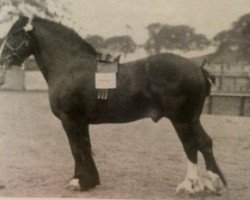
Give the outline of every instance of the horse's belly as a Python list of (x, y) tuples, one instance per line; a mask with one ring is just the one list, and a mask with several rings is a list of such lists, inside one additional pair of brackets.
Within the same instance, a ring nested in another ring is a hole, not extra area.
[(110, 123), (124, 123), (131, 122), (145, 118), (152, 118), (152, 120), (156, 122), (162, 117), (162, 113), (159, 107), (154, 104), (150, 103), (147, 101), (136, 101), (134, 102), (133, 102), (116, 105), (105, 106), (105, 102), (103, 102), (103, 105), (97, 105), (93, 112), (89, 116), (89, 120), (91, 124)]
[(143, 109), (139, 109), (131, 106), (126, 108), (122, 106), (120, 107), (122, 108), (112, 109), (99, 109), (94, 112), (89, 116), (89, 120), (91, 124), (110, 123), (125, 123), (134, 121), (147, 117), (145, 110), (147, 108)]

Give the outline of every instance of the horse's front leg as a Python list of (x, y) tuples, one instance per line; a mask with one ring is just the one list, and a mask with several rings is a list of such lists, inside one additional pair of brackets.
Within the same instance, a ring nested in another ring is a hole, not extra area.
[(70, 182), (66, 187), (67, 189), (74, 190), (87, 190), (94, 187), (99, 184), (100, 184), (98, 172), (93, 159), (91, 152), (91, 144), (89, 134), (89, 125), (80, 118), (76, 118), (65, 115), (61, 120), (65, 131), (66, 131), (69, 141), (71, 149), (75, 162), (75, 173), (73, 178)]

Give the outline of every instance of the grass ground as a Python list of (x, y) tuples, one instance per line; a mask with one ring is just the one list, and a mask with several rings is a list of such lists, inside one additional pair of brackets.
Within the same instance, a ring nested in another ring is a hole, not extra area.
[[(172, 199), (183, 199), (175, 194), (175, 188), (184, 178), (186, 171), (186, 158), (179, 140), (171, 124), (166, 118), (155, 124), (149, 119), (142, 120), (132, 123), (115, 125), (111, 124), (91, 126), (90, 130), (95, 160), (98, 168), (101, 180), (101, 185), (94, 189), (87, 192), (73, 192), (65, 190), (64, 187), (73, 175), (73, 161), (67, 139), (59, 121), (51, 114), (46, 92), (6, 92), (0, 91), (0, 197), (70, 197), (93, 198), (123, 198)], [(246, 200), (250, 199), (250, 174), (249, 170), (250, 162), (249, 158), (250, 152), (250, 118), (202, 115), (202, 123), (214, 142), (214, 152), (218, 162), (228, 181), (228, 187), (220, 196), (186, 197), (183, 198), (187, 199)], [(204, 174), (204, 163), (200, 156), (199, 171)]]

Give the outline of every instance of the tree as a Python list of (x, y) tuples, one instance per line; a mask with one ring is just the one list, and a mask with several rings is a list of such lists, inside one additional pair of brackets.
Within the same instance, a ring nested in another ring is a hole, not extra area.
[(250, 13), (249, 13), (247, 14), (246, 14), (240, 17), (239, 20), (233, 23), (233, 28), (234, 32), (239, 32), (237, 33), (241, 34), (243, 29), (250, 23)]
[(246, 60), (250, 62), (250, 57), (249, 59), (250, 51), (250, 13), (248, 13), (239, 18), (239, 20), (238, 20), (232, 24), (232, 28), (231, 29), (222, 31), (217, 34), (213, 39), (217, 44), (218, 48), (217, 49), (217, 54), (223, 55), (224, 54), (228, 52), (235, 52), (236, 55), (237, 53), (237, 60)]
[(132, 53), (136, 50), (137, 46), (136, 44), (131, 37), (127, 35), (122, 35), (124, 36), (114, 36), (107, 39), (104, 43), (104, 47), (114, 52), (118, 52), (123, 54), (126, 57), (128, 53)]
[(89, 35), (85, 38), (86, 42), (87, 42), (93, 46), (96, 50), (100, 50), (100, 49), (104, 48), (104, 38), (98, 35)]
[(250, 64), (250, 55), (249, 57), (250, 53), (250, 18), (247, 22), (246, 26), (242, 29), (243, 41), (244, 41), (241, 46), (242, 50), (242, 57), (245, 58)]
[(149, 36), (151, 37), (157, 35), (161, 29), (163, 25), (160, 23), (153, 23), (147, 26), (146, 27), (148, 31)]
[[(40, 13), (40, 14), (49, 18), (60, 18), (65, 14), (69, 12), (70, 12), (67, 7), (62, 4), (59, 0), (54, 0), (53, 2), (48, 0), (1, 0), (0, 3), (0, 11), (1, 13), (0, 24), (5, 23), (11, 22), (17, 16), (21, 13), (23, 12), (23, 8), (25, 8), (30, 7), (28, 8), (33, 10), (31, 11), (36, 11), (32, 14), (36, 13)], [(63, 11), (60, 15), (59, 9)], [(57, 5), (55, 6), (49, 6), (49, 4), (52, 5)]]
[(217, 45), (219, 45), (227, 41), (234, 40), (236, 38), (233, 31), (231, 30), (225, 30), (221, 32), (216, 35), (213, 39), (214, 43), (215, 41)]
[(159, 37), (158, 38), (158, 34), (161, 29), (163, 25), (159, 23), (153, 23), (149, 25), (145, 28), (148, 30), (149, 38), (146, 42), (145, 46), (144, 47), (145, 49), (149, 54), (160, 53), (162, 47), (161, 45), (161, 41)]
[(158, 34), (158, 36), (162, 41), (162, 45), (165, 49), (174, 50), (176, 49), (184, 51), (197, 50), (201, 50), (211, 44), (204, 34), (196, 34), (193, 28), (186, 25), (180, 25), (174, 26), (164, 25)]
[(147, 41), (145, 45), (145, 49), (148, 53), (153, 54), (161, 53), (159, 52), (163, 49), (170, 50), (179, 50), (184, 51), (197, 50), (201, 50), (205, 48), (210, 45), (210, 41), (208, 40), (204, 34), (196, 34), (193, 28), (186, 25), (177, 25), (175, 26), (166, 24), (164, 25), (159, 24), (155, 23), (148, 26), (149, 38)]

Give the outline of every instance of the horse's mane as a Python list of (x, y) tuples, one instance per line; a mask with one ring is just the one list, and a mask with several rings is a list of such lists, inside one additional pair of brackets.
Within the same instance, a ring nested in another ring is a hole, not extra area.
[(50, 20), (38, 17), (39, 16), (34, 16), (33, 21), (35, 24), (36, 22), (43, 25), (46, 29), (51, 31), (55, 33), (55, 34), (62, 33), (61, 36), (64, 37), (65, 41), (67, 41), (71, 43), (71, 45), (73, 45), (80, 46), (83, 51), (86, 51), (91, 54), (95, 56), (97, 55), (97, 53), (95, 49), (88, 43), (83, 39), (72, 29), (60, 23)]
[(23, 30), (24, 26), (27, 25), (29, 19), (27, 18), (29, 17), (21, 16), (14, 24), (10, 29), (11, 30), (9, 30), (7, 35), (9, 35), (17, 33), (22, 30)]

